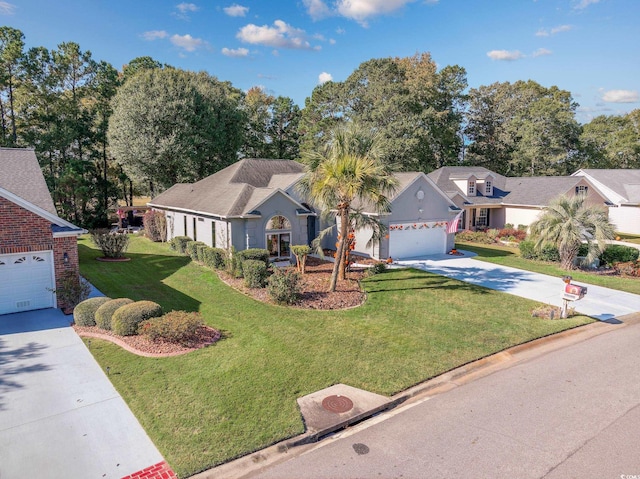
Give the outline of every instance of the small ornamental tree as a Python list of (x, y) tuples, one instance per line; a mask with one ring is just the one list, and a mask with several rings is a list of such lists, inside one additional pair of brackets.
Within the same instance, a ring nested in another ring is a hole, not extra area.
[(167, 235), (167, 224), (165, 215), (161, 211), (151, 210), (144, 214), (143, 221), (145, 234), (151, 241), (158, 242), (165, 242)]
[(292, 245), (291, 250), (296, 258), (297, 270), (303, 274), (305, 273), (306, 261), (308, 256), (312, 250), (310, 246), (306, 245)]

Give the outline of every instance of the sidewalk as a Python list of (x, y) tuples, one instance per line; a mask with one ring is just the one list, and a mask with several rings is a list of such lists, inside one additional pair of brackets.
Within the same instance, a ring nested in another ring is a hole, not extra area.
[[(399, 266), (417, 268), (444, 276), (548, 304), (561, 306), (564, 284), (560, 278), (481, 261), (474, 259), (475, 253), (463, 251), (464, 256), (438, 255), (424, 259), (406, 260), (395, 263)], [(602, 321), (605, 321), (640, 311), (640, 295), (633, 294), (593, 285), (577, 282), (588, 287), (587, 295), (580, 301), (573, 302), (571, 306), (578, 312)]]

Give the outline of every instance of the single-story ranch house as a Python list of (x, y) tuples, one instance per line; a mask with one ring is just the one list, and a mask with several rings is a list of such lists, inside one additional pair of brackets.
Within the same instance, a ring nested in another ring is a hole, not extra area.
[(33, 149), (0, 148), (0, 314), (18, 312), (59, 306), (54, 291), (61, 286), (61, 280), (67, 271), (78, 276), (78, 261), (77, 236), (86, 231), (64, 220), (57, 215), (54, 204)]
[[(290, 258), (290, 245), (311, 243), (322, 227), (319, 213), (298, 194), (296, 186), (304, 174), (304, 166), (290, 160), (244, 159), (194, 184), (177, 184), (151, 200), (148, 205), (165, 213), (167, 220), (167, 240), (179, 236), (187, 236), (213, 247), (243, 249), (252, 248), (267, 248), (274, 258)], [(378, 218), (389, 227), (389, 234), (374, 244), (368, 244), (373, 232), (369, 230), (356, 231), (356, 251), (378, 259), (394, 258), (399, 259), (446, 252), (453, 248), (454, 235), (447, 232), (447, 223), (453, 219), (460, 210), (434, 183), (431, 179), (422, 173), (397, 173), (400, 186), (391, 199), (391, 212)], [(363, 205), (358, 205), (367, 214), (375, 215)], [(335, 243), (335, 235), (329, 243)]]
[(608, 201), (609, 220), (616, 225), (617, 232), (640, 235), (640, 169), (581, 169), (571, 175), (584, 178), (594, 185), (604, 194)]
[(570, 195), (585, 194), (588, 203), (605, 207), (611, 204), (603, 190), (586, 176), (531, 177), (506, 177), (482, 167), (443, 167), (427, 174), (464, 213), (458, 228), (472, 230), (482, 230), (490, 228), (502, 228), (506, 224), (529, 226), (540, 214), (550, 201), (561, 195)]

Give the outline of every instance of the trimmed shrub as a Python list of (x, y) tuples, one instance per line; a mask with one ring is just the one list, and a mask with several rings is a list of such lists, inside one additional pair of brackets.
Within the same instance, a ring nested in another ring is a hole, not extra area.
[(123, 305), (114, 312), (111, 323), (111, 329), (115, 334), (123, 336), (128, 336), (137, 334), (138, 327), (141, 322), (151, 318), (158, 317), (163, 314), (161, 306), (154, 302), (150, 301), (138, 301), (130, 304)]
[(293, 270), (276, 268), (276, 271), (269, 277), (267, 289), (270, 296), (274, 301), (280, 304), (293, 304), (299, 299), (301, 291), (300, 280), (300, 274)]
[(95, 314), (95, 322), (98, 327), (105, 330), (111, 330), (111, 325), (112, 317), (116, 310), (125, 305), (133, 303), (133, 300), (126, 298), (118, 298), (116, 299), (112, 299), (99, 306)]
[(190, 241), (186, 243), (185, 249), (185, 253), (189, 256), (190, 256), (193, 261), (198, 261), (197, 250), (198, 246), (202, 245), (206, 245), (202, 242), (198, 241)]
[(169, 241), (170, 249), (179, 252), (177, 253), (185, 254), (186, 246), (188, 242), (192, 241), (190, 237), (186, 236), (178, 236), (173, 238)]
[(187, 344), (195, 339), (198, 331), (204, 324), (200, 313), (194, 312), (176, 311), (172, 311), (161, 316), (149, 319), (142, 322), (139, 326), (139, 333), (147, 337), (152, 341), (164, 341), (181, 344)]
[(242, 260), (239, 254), (233, 246), (227, 256), (226, 269), (230, 275), (231, 275), (235, 278), (242, 278)]
[(201, 263), (205, 264), (205, 255), (204, 250), (210, 248), (205, 244), (204, 243), (196, 246), (196, 254), (197, 260)]
[(245, 285), (250, 288), (262, 288), (265, 286), (268, 274), (267, 267), (263, 261), (257, 260), (245, 260), (242, 264), (242, 269)]
[(86, 326), (90, 327), (96, 325), (96, 311), (101, 305), (111, 300), (109, 297), (95, 297), (84, 300), (75, 307), (73, 314), (75, 324), (79, 326)]
[(74, 271), (67, 271), (63, 273), (55, 292), (59, 307), (66, 309), (67, 308), (73, 308), (78, 304), (88, 298), (91, 292), (91, 285), (87, 280)]
[[(527, 232), (528, 230), (528, 225), (520, 224), (518, 224), (517, 229), (518, 230)], [(506, 228), (506, 225), (505, 226)]]
[(206, 266), (212, 268), (219, 270), (225, 268), (226, 251), (220, 248), (212, 248), (208, 247), (203, 249), (204, 260), (203, 261)]
[(111, 232), (106, 229), (97, 229), (90, 232), (92, 241), (102, 252), (105, 258), (122, 258), (128, 246), (129, 241), (129, 237), (127, 233), (123, 233)]
[(250, 248), (239, 252), (237, 254), (242, 262), (249, 260), (255, 260), (264, 262), (267, 267), (269, 266), (269, 251), (265, 249), (254, 248)]
[(473, 242), (475, 243), (488, 244), (494, 243), (494, 239), (489, 236), (486, 232), (465, 230), (455, 234), (456, 241)]
[(633, 262), (638, 259), (640, 251), (637, 249), (632, 247), (621, 245), (609, 245), (600, 256), (602, 262), (610, 266), (616, 263), (620, 262), (624, 263), (629, 262)]
[(527, 259), (533, 260), (537, 259), (537, 253), (535, 249), (535, 242), (528, 240), (519, 242), (519, 249), (521, 257)]
[(161, 211), (155, 210), (150, 210), (145, 213), (143, 217), (143, 223), (145, 235), (153, 242), (162, 242), (166, 241), (167, 231), (167, 224), (165, 215)]
[(538, 253), (538, 258), (540, 261), (555, 262), (560, 262), (560, 257), (558, 249), (555, 245), (547, 243), (542, 248)]

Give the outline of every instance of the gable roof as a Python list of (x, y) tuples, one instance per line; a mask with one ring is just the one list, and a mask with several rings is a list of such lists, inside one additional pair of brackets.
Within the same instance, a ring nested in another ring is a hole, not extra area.
[[(459, 166), (446, 166), (438, 169), (426, 175), (434, 181), (439, 188), (446, 193), (449, 198), (453, 198), (457, 195), (461, 196), (467, 204), (501, 204), (504, 197), (509, 193), (505, 186), (508, 178), (483, 167)], [(492, 177), (493, 194), (489, 196), (484, 195), (483, 192), (478, 190), (478, 196), (467, 196), (466, 191), (461, 191), (453, 180), (465, 179), (473, 176), (477, 179), (485, 179), (490, 176)]]
[[(388, 198), (391, 203), (397, 198), (411, 185), (420, 178), (424, 178), (445, 201), (447, 201), (452, 209), (458, 209), (447, 194), (439, 188), (433, 180), (422, 172), (394, 172), (393, 175), (398, 181), (398, 186), (394, 192)], [(352, 206), (357, 209), (361, 209), (366, 212), (373, 213), (375, 210), (372, 204), (368, 202), (361, 203), (359, 200), (353, 202)]]
[(52, 214), (57, 216), (54, 204), (33, 149), (7, 148), (0, 148), (0, 187), (8, 191), (34, 205)]
[(0, 148), (0, 195), (15, 204), (45, 219), (50, 222), (54, 237), (83, 234), (87, 231), (78, 227), (58, 216), (50, 193), (47, 186), (36, 156), (34, 149), (6, 148)]
[[(575, 176), (514, 177), (507, 177), (494, 172), (483, 167), (451, 166), (441, 168), (428, 174), (451, 199), (458, 195), (462, 197), (466, 204), (479, 206), (500, 205), (539, 206), (547, 206), (552, 199), (572, 191), (583, 178)], [(492, 176), (493, 186), (493, 195), (485, 196), (481, 190), (477, 190), (477, 195), (469, 196), (456, 185), (454, 181), (471, 177), (482, 179)], [(587, 178), (587, 182), (606, 200), (607, 199), (599, 187)]]
[(148, 205), (157, 207), (182, 210), (223, 217), (235, 217), (249, 215), (262, 203), (276, 191), (290, 186), (295, 180), (295, 175), (301, 176), (305, 170), (303, 165), (291, 160), (249, 159), (243, 159), (224, 169), (210, 176), (192, 184), (177, 184), (151, 200)]
[(628, 203), (631, 204), (640, 204), (640, 169), (580, 169), (571, 176), (585, 176), (599, 187), (602, 191), (613, 203), (620, 204)]

